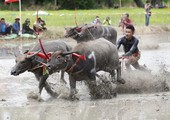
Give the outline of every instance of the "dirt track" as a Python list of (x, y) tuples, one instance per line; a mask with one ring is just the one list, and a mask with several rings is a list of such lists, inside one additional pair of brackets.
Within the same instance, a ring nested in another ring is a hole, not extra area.
[[(132, 71), (131, 73), (123, 72), (123, 77), (125, 77), (127, 82), (123, 85), (118, 86), (118, 97), (106, 100), (90, 100), (86, 86), (82, 83), (78, 82), (78, 95), (81, 99), (78, 101), (70, 101), (63, 98), (68, 95), (68, 86), (61, 86), (58, 81), (59, 77), (59, 74), (54, 74), (49, 78), (49, 82), (57, 83), (57, 88), (62, 91), (63, 96), (59, 98), (51, 98), (44, 90), (42, 96), (45, 102), (39, 102), (33, 99), (26, 98), (30, 91), (37, 92), (37, 86), (38, 84), (33, 74), (27, 72), (20, 75), (16, 77), (10, 75), (10, 71), (12, 67), (15, 63), (13, 58), (0, 59), (0, 114), (0, 120), (169, 120), (170, 116), (170, 106), (169, 108), (170, 100), (170, 92), (166, 90), (170, 87), (170, 55), (169, 57), (170, 49), (170, 33), (163, 33), (159, 34), (148, 34), (144, 35), (136, 34), (136, 35), (140, 40), (140, 47), (142, 52), (142, 56), (140, 60), (140, 64), (146, 64), (147, 67), (152, 70), (151, 74), (137, 71)], [(74, 45), (76, 42), (69, 39), (67, 42)], [(24, 44), (26, 46), (31, 41), (25, 41)], [(32, 40), (31, 43), (32, 43), (36, 42)], [(5, 44), (7, 42), (2, 42)]]

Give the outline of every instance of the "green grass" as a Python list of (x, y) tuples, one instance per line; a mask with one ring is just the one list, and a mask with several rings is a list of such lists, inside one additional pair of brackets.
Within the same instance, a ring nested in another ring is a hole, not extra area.
[[(118, 21), (120, 20), (121, 14), (127, 12), (130, 14), (130, 18), (133, 21), (134, 25), (144, 25), (145, 15), (144, 9), (140, 8), (123, 8), (121, 9), (108, 9), (90, 10), (80, 10), (72, 11), (64, 10), (50, 11), (46, 11), (51, 14), (53, 15), (45, 16), (39, 16), (42, 18), (46, 21), (47, 26), (62, 27), (71, 26), (75, 26), (75, 17), (76, 15), (77, 22), (78, 24), (85, 23), (91, 23), (97, 14), (100, 18), (103, 22), (103, 20), (106, 16), (110, 16), (112, 23), (113, 26), (118, 26)], [(153, 25), (165, 25), (170, 24), (170, 8), (166, 8), (164, 9), (152, 9), (152, 15), (150, 20), (150, 24)], [(8, 22), (13, 23), (16, 16), (19, 16), (19, 12), (17, 11), (0, 11), (0, 16), (5, 18), (7, 23)], [(26, 18), (30, 18), (31, 21), (31, 25), (35, 22), (36, 18), (36, 16), (31, 15), (36, 11), (22, 11), (22, 24)]]

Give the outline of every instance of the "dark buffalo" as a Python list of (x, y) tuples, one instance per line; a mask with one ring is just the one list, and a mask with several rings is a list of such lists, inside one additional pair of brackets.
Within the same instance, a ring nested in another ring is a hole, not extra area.
[[(48, 83), (46, 81), (50, 74), (51, 74), (58, 71), (58, 69), (51, 69), (48, 71), (47, 70), (46, 65), (45, 67), (44, 63), (47, 63), (47, 59), (45, 55), (42, 53), (41, 48), (39, 44), (36, 44), (32, 49), (28, 51), (23, 54), (20, 54), (16, 56), (16, 63), (14, 67), (13, 67), (11, 71), (11, 75), (17, 76), (18, 75), (26, 71), (29, 71), (35, 74), (35, 76), (39, 82), (39, 91), (40, 95), (44, 86), (46, 90), (51, 96), (55, 96), (56, 94), (50, 87)], [(43, 44), (44, 49), (47, 53), (52, 52), (54, 52), (58, 50), (64, 51), (64, 52), (72, 50), (70, 49), (72, 48), (63, 41), (61, 40), (57, 40), (55, 41), (47, 42)], [(62, 71), (61, 74), (61, 80), (64, 81), (64, 71)], [(37, 52), (38, 51), (40, 52)]]
[(64, 70), (69, 74), (69, 79), (71, 91), (70, 89), (70, 97), (73, 98), (75, 97), (76, 89), (76, 81), (78, 81), (85, 80), (88, 84), (90, 91), (91, 96), (92, 94), (92, 98), (97, 98), (96, 94), (94, 93), (97, 93), (96, 86), (96, 76), (97, 76), (96, 72), (102, 70), (110, 73), (112, 78), (114, 78), (115, 74), (115, 70), (117, 70), (117, 81), (123, 84), (126, 82), (121, 78), (121, 65), (120, 65), (118, 53), (115, 45), (103, 38), (94, 41), (82, 42), (75, 46), (72, 51), (68, 52), (57, 51), (53, 53), (51, 58), (48, 64), (49, 68), (53, 69)]
[(80, 25), (73, 28), (66, 28), (66, 33), (65, 37), (71, 37), (77, 41), (78, 43), (84, 41), (94, 40), (99, 38), (103, 38), (102, 37), (108, 40), (114, 44), (116, 44), (117, 36), (117, 31), (111, 26), (93, 25), (95, 24), (82, 24), (84, 25)]

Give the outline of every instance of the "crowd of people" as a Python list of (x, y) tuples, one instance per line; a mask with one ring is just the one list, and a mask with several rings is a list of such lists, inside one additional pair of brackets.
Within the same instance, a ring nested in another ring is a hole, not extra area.
[(102, 23), (99, 16), (95, 16), (97, 17), (92, 21), (93, 24), (98, 25), (111, 25), (111, 21), (109, 16), (106, 17), (103, 21)]
[[(125, 32), (125, 30), (128, 25), (133, 25), (133, 21), (130, 19), (130, 17), (129, 13), (123, 13), (121, 16), (120, 21), (119, 19), (118, 27), (122, 27), (122, 29), (123, 35)], [(150, 11), (152, 7), (152, 5), (151, 5), (149, 0), (146, 0), (146, 3), (144, 7), (145, 9), (145, 26), (149, 26), (150, 17), (151, 15), (151, 11)], [(92, 23), (98, 25), (111, 25), (111, 21), (110, 17), (107, 16), (103, 21), (102, 23), (99, 16), (96, 16), (96, 17)]]
[(20, 19), (19, 17), (16, 17), (14, 23), (12, 24), (6, 22), (5, 19), (6, 18), (1, 18), (0, 21), (0, 36), (3, 36), (11, 34), (15, 34), (19, 35), (21, 31), (21, 33), (24, 34), (37, 34), (37, 32), (43, 31), (48, 29), (45, 26), (46, 24), (44, 20), (43, 20), (39, 17), (35, 23), (33, 24), (33, 28), (30, 27), (30, 20), (28, 17), (22, 25), (22, 30), (21, 30)]

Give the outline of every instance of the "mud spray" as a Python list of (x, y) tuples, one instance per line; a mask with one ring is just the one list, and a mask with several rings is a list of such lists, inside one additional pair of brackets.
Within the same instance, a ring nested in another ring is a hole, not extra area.
[[(103, 99), (109, 99), (114, 97), (118, 94), (115, 93), (122, 94), (127, 94), (132, 93), (130, 94), (141, 93), (150, 93), (165, 92), (170, 90), (170, 72), (167, 71), (165, 65), (163, 65), (158, 72), (153, 74), (152, 72), (135, 70), (130, 71), (123, 71), (122, 76), (126, 81), (126, 83), (122, 85), (120, 84), (113, 84), (108, 73), (103, 72), (99, 72), (99, 75), (100, 73), (102, 79), (97, 78), (97, 86), (98, 96)], [(56, 82), (56, 75), (52, 75), (50, 79), (50, 84), (53, 89), (59, 94), (58, 98), (61, 99), (68, 99), (69, 95), (69, 84), (64, 84), (59, 81)], [(87, 87), (84, 82), (77, 82), (77, 92), (76, 96), (80, 99), (90, 99), (89, 91)], [(37, 99), (37, 97), (36, 95), (31, 93), (32, 94), (28, 94), (29, 97), (27, 98)], [(57, 75), (58, 77), (59, 79), (59, 75)], [(68, 79), (68, 78), (69, 77), (65, 78)]]
[(153, 74), (154, 73), (148, 72), (135, 70), (130, 72), (124, 71), (123, 73), (123, 77), (126, 81), (126, 84), (122, 85), (118, 85), (117, 88), (118, 93), (151, 93), (162, 92), (169, 91), (170, 85), (170, 73), (166, 70), (166, 66), (164, 65), (162, 66), (161, 66), (159, 71), (158, 72)]

